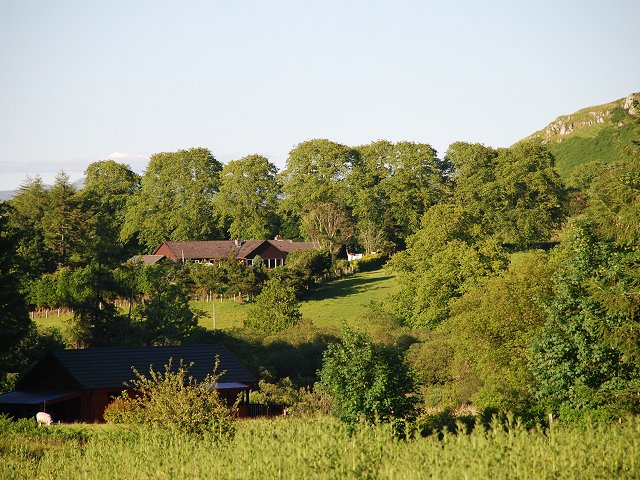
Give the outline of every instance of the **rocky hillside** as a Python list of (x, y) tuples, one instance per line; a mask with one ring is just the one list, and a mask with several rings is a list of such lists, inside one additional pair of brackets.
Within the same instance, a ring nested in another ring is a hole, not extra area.
[(585, 108), (569, 115), (562, 115), (543, 129), (523, 140), (529, 140), (536, 139), (547, 145), (557, 158), (557, 167), (562, 177), (567, 178), (575, 167), (581, 164), (597, 160), (608, 163), (623, 158), (627, 155), (626, 150), (633, 140), (640, 140), (640, 136), (638, 123), (640, 119), (640, 93), (634, 93), (624, 98), (602, 105)]

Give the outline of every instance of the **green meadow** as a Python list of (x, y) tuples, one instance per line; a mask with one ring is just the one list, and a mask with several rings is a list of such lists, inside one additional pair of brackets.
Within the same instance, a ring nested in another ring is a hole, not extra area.
[[(375, 271), (358, 273), (326, 282), (313, 291), (301, 302), (300, 307), (303, 318), (310, 321), (319, 328), (339, 328), (345, 322), (352, 326), (358, 325), (366, 327), (367, 315), (367, 305), (372, 301), (381, 300), (399, 287), (394, 274), (385, 269)], [(248, 312), (249, 302), (239, 303), (231, 299), (213, 302), (197, 301), (191, 303), (192, 308), (201, 311), (200, 325), (208, 329), (214, 329), (214, 308), (215, 310), (215, 328), (224, 330), (242, 327)], [(48, 318), (34, 318), (38, 326), (58, 328), (64, 332), (69, 326), (70, 315), (57, 316), (53, 311)]]

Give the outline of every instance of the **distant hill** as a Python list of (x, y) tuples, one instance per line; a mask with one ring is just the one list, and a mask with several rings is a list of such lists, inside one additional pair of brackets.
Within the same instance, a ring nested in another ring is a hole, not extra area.
[[(14, 190), (0, 191), (0, 201), (11, 200), (18, 193), (18, 189)], [(81, 190), (84, 186), (85, 180), (85, 176), (71, 183), (77, 190)], [(45, 188), (51, 188), (51, 185), (45, 185)]]
[(584, 108), (572, 114), (561, 116), (541, 130), (522, 140), (540, 140), (555, 155), (557, 162), (556, 166), (561, 176), (566, 179), (575, 167), (581, 164), (597, 160), (607, 163), (627, 157), (625, 149), (632, 145), (632, 140), (640, 140), (640, 135), (638, 131), (638, 121), (640, 117), (640, 93), (635, 93), (623, 98), (606, 104)]
[(0, 191), (0, 201), (4, 201), (12, 199), (16, 194), (16, 191), (14, 190), (10, 190), (6, 191)]

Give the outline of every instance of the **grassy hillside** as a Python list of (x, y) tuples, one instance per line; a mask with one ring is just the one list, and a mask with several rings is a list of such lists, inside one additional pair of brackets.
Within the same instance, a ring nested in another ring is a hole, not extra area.
[[(362, 322), (367, 312), (366, 306), (373, 300), (380, 300), (396, 289), (398, 285), (394, 275), (382, 268), (381, 270), (356, 274), (331, 281), (322, 285), (301, 303), (301, 311), (304, 318), (310, 320), (318, 327), (340, 327), (343, 321), (354, 325)], [(228, 329), (242, 326), (248, 311), (248, 303), (241, 304), (236, 303), (230, 300), (215, 303), (216, 321), (216, 329)], [(214, 305), (210, 302), (193, 302), (192, 307), (204, 312), (199, 324), (209, 329), (213, 328), (213, 313)], [(52, 314), (48, 319), (40, 318), (35, 319), (37, 324), (42, 327), (55, 327), (65, 331), (69, 326), (69, 316), (58, 318)]]
[(631, 146), (633, 140), (640, 140), (640, 135), (638, 131), (638, 121), (640, 117), (640, 107), (634, 107), (633, 100), (640, 101), (640, 94), (635, 94), (606, 104), (585, 108), (569, 115), (561, 116), (541, 130), (523, 140), (538, 140), (547, 146), (557, 159), (557, 168), (561, 176), (566, 179), (577, 165), (597, 160), (608, 163), (627, 157), (626, 149)]
[[(378, 271), (360, 273), (334, 280), (321, 285), (317, 290), (311, 293), (305, 301), (301, 302), (301, 312), (304, 318), (310, 320), (318, 327), (340, 327), (343, 321), (353, 325), (360, 323), (367, 312), (366, 306), (373, 300), (380, 300), (397, 288), (397, 282), (394, 275), (383, 269)], [(216, 327), (222, 329), (241, 327), (247, 312), (249, 304), (239, 304), (228, 301), (216, 304)], [(207, 328), (212, 328), (213, 322), (213, 311), (211, 303), (197, 302), (193, 306), (207, 312), (199, 323)]]

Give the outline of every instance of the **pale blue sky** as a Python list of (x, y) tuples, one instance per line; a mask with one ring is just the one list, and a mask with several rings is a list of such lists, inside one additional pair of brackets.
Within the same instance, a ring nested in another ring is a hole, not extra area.
[(451, 142), (461, 140), (481, 142), (493, 146), (507, 146), (546, 125), (556, 117), (590, 105), (608, 102), (640, 89), (640, 0), (532, 1), (297, 1), (67, 1), (0, 0), (0, 190), (15, 188), (29, 175), (51, 180), (63, 168), (76, 180), (90, 162), (111, 157), (142, 171), (151, 153), (200, 146), (208, 147), (222, 162), (259, 152), (282, 168), (291, 147), (310, 138), (328, 138), (352, 146), (379, 139), (420, 141), (432, 144), (442, 155)]

